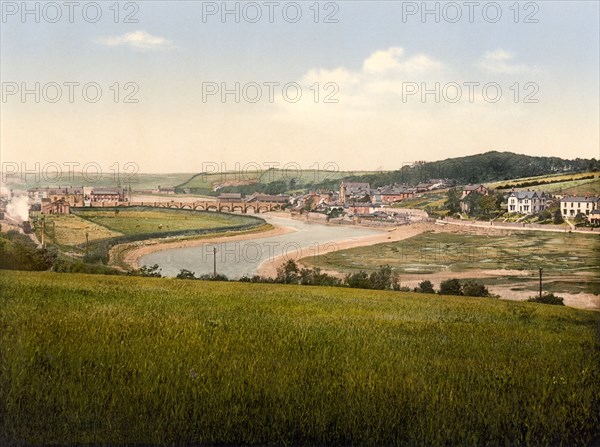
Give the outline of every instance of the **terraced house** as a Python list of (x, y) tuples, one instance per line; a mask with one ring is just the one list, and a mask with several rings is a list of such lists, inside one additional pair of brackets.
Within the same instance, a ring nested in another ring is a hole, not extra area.
[(512, 191), (508, 196), (508, 213), (536, 214), (546, 209), (547, 196), (544, 192), (530, 191)]
[(560, 202), (561, 214), (565, 217), (574, 217), (580, 213), (589, 217), (593, 210), (600, 209), (600, 197), (582, 197), (575, 196), (571, 197), (564, 197)]

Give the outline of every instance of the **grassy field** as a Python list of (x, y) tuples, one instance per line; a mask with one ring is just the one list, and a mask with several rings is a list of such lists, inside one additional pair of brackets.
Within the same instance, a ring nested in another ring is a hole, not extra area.
[(106, 228), (111, 231), (127, 235), (200, 229), (223, 228), (246, 224), (249, 220), (245, 216), (210, 212), (181, 210), (158, 209), (119, 209), (118, 213), (113, 210), (85, 209), (79, 209), (74, 212), (80, 217), (92, 223)]
[[(117, 172), (117, 168), (114, 165), (112, 171), (107, 168), (102, 172), (98, 173), (92, 168), (85, 176), (80, 172), (75, 172), (70, 175), (65, 165), (65, 170), (61, 172), (50, 172), (38, 178), (32, 175), (26, 177), (26, 182), (18, 183), (18, 188), (26, 189), (30, 188), (63, 186), (61, 187), (76, 186), (105, 187), (115, 187), (120, 181), (123, 187), (128, 187), (130, 183), (132, 190), (151, 189), (155, 189), (159, 186), (174, 186), (185, 181), (190, 178), (193, 174), (188, 173), (160, 174), (134, 173), (133, 168), (126, 170), (121, 168), (121, 172)], [(9, 182), (14, 179), (9, 176), (8, 180)]]
[[(525, 182), (538, 181), (548, 181), (561, 183), (575, 179), (574, 182), (583, 177), (587, 177), (593, 174), (597, 180), (600, 176), (600, 173), (589, 171), (591, 172), (553, 174), (531, 177), (525, 177), (516, 179), (487, 183), (486, 186), (493, 188), (506, 185), (510, 186)], [(533, 186), (529, 188), (536, 188), (539, 186)]]
[[(74, 246), (86, 243), (86, 232), (90, 242), (106, 239), (122, 235), (122, 233), (111, 230), (101, 225), (82, 218), (74, 214), (67, 215), (46, 215), (45, 218), (46, 223), (45, 234), (48, 241), (63, 246)], [(41, 232), (39, 236), (41, 239)]]
[(531, 303), (319, 287), (185, 281), (179, 280), (14, 272), (1, 272), (0, 287), (0, 445), (177, 444), (374, 445), (589, 445), (598, 440), (600, 384), (597, 313)]
[(225, 184), (246, 183), (244, 184), (262, 183), (267, 184), (276, 181), (282, 180), (289, 182), (293, 179), (295, 179), (297, 187), (311, 183), (317, 183), (327, 180), (335, 180), (354, 175), (366, 174), (370, 172), (338, 171), (333, 171), (309, 169), (299, 170), (269, 169), (264, 170), (227, 172), (222, 172), (210, 174), (198, 174), (191, 177), (190, 179), (178, 186), (182, 188), (189, 188), (211, 190), (216, 186)]
[(448, 213), (448, 211), (443, 209), (447, 198), (447, 191), (441, 191), (427, 192), (411, 199), (407, 199), (397, 204), (391, 206), (395, 208), (408, 208), (425, 210), (435, 215), (444, 215)]
[[(546, 275), (571, 276), (576, 282), (563, 291), (585, 291), (600, 294), (600, 280), (591, 279), (600, 277), (600, 236), (571, 233), (530, 232), (517, 232), (508, 236), (500, 236), (437, 232), (429, 232), (401, 241), (332, 252), (318, 257), (303, 258), (303, 263), (313, 266), (349, 273), (361, 270), (374, 271), (381, 265), (388, 264), (401, 274), (423, 274), (425, 280), (427, 274), (449, 271), (458, 272), (473, 270), (532, 270), (536, 272), (539, 267), (543, 268)], [(586, 272), (590, 278), (583, 279), (574, 277)]]

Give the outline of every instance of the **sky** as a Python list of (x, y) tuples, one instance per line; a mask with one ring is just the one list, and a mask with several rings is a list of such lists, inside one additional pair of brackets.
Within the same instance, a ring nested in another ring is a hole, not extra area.
[(541, 156), (600, 158), (599, 5), (598, 1), (480, 2), (383, 2), (377, 1), (261, 2), (3, 2), (0, 37), (0, 75), (2, 83), (0, 118), (0, 157), (4, 170), (43, 170), (49, 166), (94, 166), (105, 171), (133, 162), (139, 172), (201, 172), (216, 164), (223, 170), (235, 170), (254, 165), (308, 169), (333, 164), (341, 170), (392, 170), (421, 159), (428, 161), (498, 150)]

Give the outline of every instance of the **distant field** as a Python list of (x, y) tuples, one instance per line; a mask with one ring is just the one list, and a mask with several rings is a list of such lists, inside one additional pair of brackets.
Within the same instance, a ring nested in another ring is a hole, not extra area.
[(317, 183), (327, 180), (334, 180), (353, 175), (366, 174), (370, 172), (342, 171), (332, 171), (308, 169), (300, 170), (267, 169), (266, 170), (227, 172), (208, 174), (199, 174), (195, 175), (185, 182), (178, 186), (182, 188), (193, 188), (197, 190), (213, 190), (215, 186), (220, 185), (250, 184), (261, 183), (267, 184), (276, 181), (284, 180), (289, 183), (293, 179), (296, 186), (300, 186), (312, 183)]
[(564, 184), (560, 184), (561, 187), (558, 189), (550, 189), (545, 190), (556, 194), (568, 195), (589, 196), (600, 196), (600, 178), (596, 178), (595, 180), (582, 181), (574, 182), (568, 182)]
[(506, 185), (513, 185), (525, 182), (540, 181), (562, 182), (573, 179), (577, 180), (582, 177), (587, 177), (593, 174), (596, 178), (600, 178), (600, 173), (596, 172), (585, 172), (581, 173), (570, 173), (552, 174), (540, 176), (530, 177), (525, 177), (516, 179), (487, 183), (486, 186), (493, 188)]
[(0, 445), (450, 445), (592, 445), (600, 435), (600, 353), (597, 332), (599, 313), (530, 303), (517, 303), (498, 300), (318, 287), (208, 282), (45, 273), (1, 272), (0, 283)]
[(402, 274), (423, 274), (423, 279), (427, 279), (427, 274), (451, 271), (460, 272), (475, 270), (535, 270), (542, 266), (547, 275), (572, 276), (574, 283), (565, 291), (587, 291), (600, 294), (600, 282), (586, 281), (571, 275), (584, 273), (600, 278), (600, 235), (591, 235), (571, 233), (528, 232), (516, 233), (509, 236), (488, 236), (472, 234), (450, 233), (424, 233), (402, 241), (337, 251), (316, 257), (305, 258), (302, 262), (310, 265), (347, 273), (363, 270), (374, 271), (381, 265), (388, 264)]
[[(581, 195), (579, 196), (593, 195), (600, 196), (600, 173), (589, 172), (578, 174), (563, 174), (559, 175), (517, 179), (512, 181), (500, 182), (489, 184), (489, 186), (494, 187), (509, 185), (514, 185), (525, 182), (532, 181), (552, 181), (552, 183), (529, 186), (521, 187), (514, 187), (518, 191), (530, 189), (540, 191), (544, 191), (551, 194), (564, 195)], [(578, 178), (594, 175), (594, 179), (580, 179)], [(575, 180), (570, 179), (575, 178)]]
[[(52, 186), (81, 186), (100, 187), (115, 186), (120, 182), (122, 186), (127, 188), (130, 183), (133, 190), (151, 189), (155, 189), (159, 186), (174, 186), (185, 181), (190, 178), (193, 174), (186, 173), (166, 174), (156, 174), (132, 173), (134, 171), (120, 172), (118, 176), (116, 171), (111, 171), (106, 168), (106, 172), (97, 173), (92, 168), (85, 176), (81, 173), (75, 173), (70, 177), (66, 166), (65, 171), (59, 174), (50, 174), (40, 175), (37, 179), (32, 175), (26, 177), (26, 182), (18, 184), (18, 187), (23, 189)], [(12, 180), (9, 176), (9, 181)]]
[[(426, 210), (434, 211), (437, 208), (442, 208), (447, 199), (447, 192), (436, 191), (434, 192), (427, 192), (411, 199), (407, 199), (397, 204), (392, 205), (395, 208), (406, 208)], [(443, 212), (440, 214), (447, 214), (447, 212)]]
[(46, 223), (45, 232), (46, 236), (50, 238), (52, 242), (65, 246), (73, 246), (85, 243), (87, 234), (90, 242), (114, 237), (122, 235), (122, 233), (111, 230), (103, 226), (82, 218), (74, 214), (67, 215), (49, 215), (45, 216)]
[(75, 211), (80, 217), (94, 224), (102, 226), (112, 231), (126, 235), (165, 232), (173, 232), (185, 230), (224, 228), (245, 224), (249, 221), (248, 217), (229, 214), (196, 211), (160, 209), (126, 209), (119, 209), (117, 214), (115, 210), (81, 209)]

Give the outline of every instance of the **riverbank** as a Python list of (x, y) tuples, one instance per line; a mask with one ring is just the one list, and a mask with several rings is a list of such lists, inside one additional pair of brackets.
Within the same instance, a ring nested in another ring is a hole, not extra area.
[(206, 235), (183, 240), (167, 241), (163, 238), (159, 239), (152, 239), (135, 243), (123, 244), (113, 247), (110, 252), (110, 265), (118, 267), (121, 263), (132, 269), (139, 269), (139, 259), (149, 254), (166, 250), (199, 246), (205, 244), (247, 240), (258, 238), (276, 236), (296, 231), (295, 229), (281, 226), (275, 227), (270, 224), (266, 224), (256, 229), (242, 232), (225, 232), (215, 237), (214, 235), (206, 236)]
[[(335, 251), (378, 244), (388, 242), (395, 242), (415, 236), (425, 231), (433, 230), (434, 225), (426, 223), (418, 223), (420, 224), (398, 226), (391, 229), (383, 230), (379, 228), (371, 228), (382, 231), (381, 233), (362, 237), (356, 237), (348, 240), (335, 242), (330, 242), (323, 244), (319, 244), (315, 250), (315, 256), (323, 255)], [(277, 273), (277, 269), (285, 263), (290, 257), (282, 255), (266, 261), (259, 265), (258, 270), (258, 274), (262, 276), (274, 277)], [(302, 259), (295, 259), (302, 265)], [(336, 276), (340, 275), (339, 272)]]

